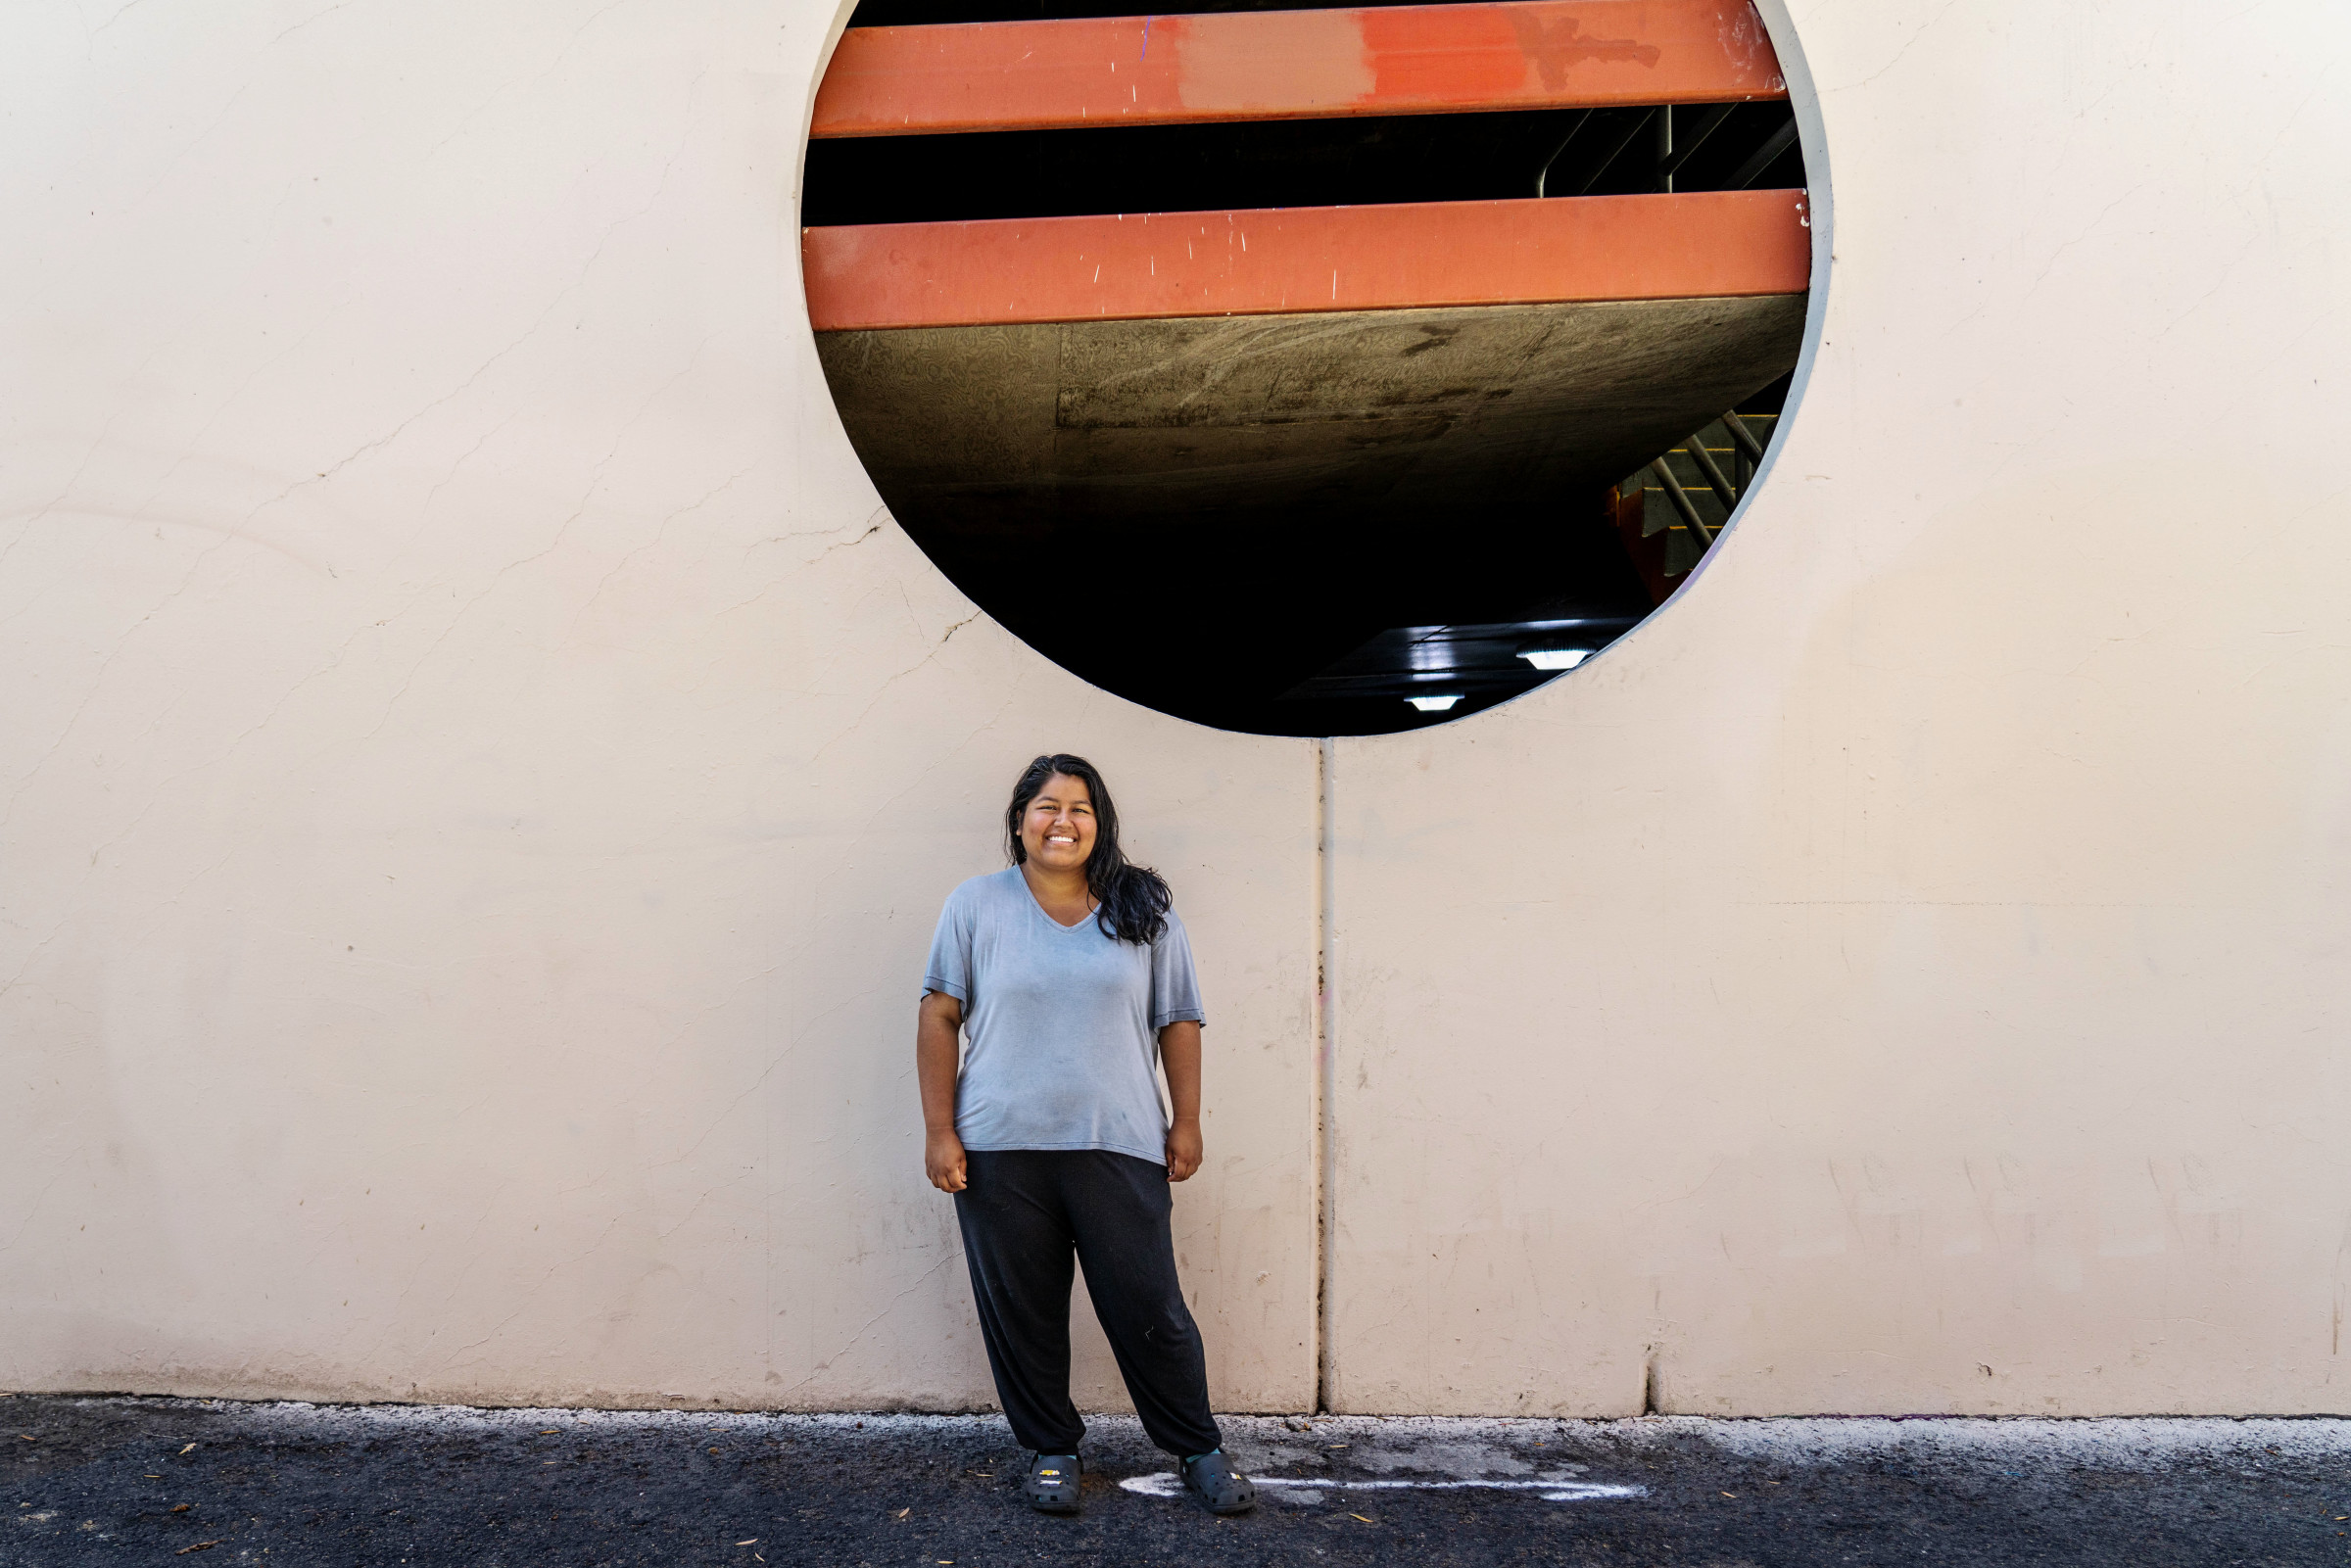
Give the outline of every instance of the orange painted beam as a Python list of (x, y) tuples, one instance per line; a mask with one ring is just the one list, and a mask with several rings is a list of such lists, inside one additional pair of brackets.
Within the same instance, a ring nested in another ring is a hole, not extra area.
[(1805, 193), (1775, 190), (821, 227), (803, 230), (803, 267), (811, 318), (818, 331), (881, 328), (1376, 309), (1447, 306), (1763, 295), (1799, 292), (1809, 283), (1810, 249)]
[(849, 28), (836, 51), (817, 95), (812, 136), (833, 137), (1205, 121), (1784, 99), (1788, 93), (1772, 48), (1749, 0), (1511, 0), (1489, 3)]

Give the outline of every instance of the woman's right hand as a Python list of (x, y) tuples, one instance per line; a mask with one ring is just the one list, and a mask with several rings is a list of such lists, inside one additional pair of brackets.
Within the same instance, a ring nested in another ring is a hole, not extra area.
[(920, 1004), (916, 1048), (917, 1071), (926, 1135), (926, 1173), (933, 1184), (942, 1192), (960, 1193), (967, 1185), (966, 1155), (954, 1126), (962, 1004), (952, 995), (935, 990), (926, 992)]
[(933, 1185), (943, 1192), (958, 1193), (967, 1187), (966, 1155), (959, 1138), (951, 1127), (928, 1131), (926, 1141), (926, 1172)]

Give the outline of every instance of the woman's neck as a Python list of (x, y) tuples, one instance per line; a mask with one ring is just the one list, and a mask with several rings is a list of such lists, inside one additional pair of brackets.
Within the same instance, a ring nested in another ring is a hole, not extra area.
[(1092, 901), (1089, 883), (1083, 866), (1060, 871), (1042, 868), (1032, 859), (1021, 862), (1020, 869), (1032, 894), (1040, 904), (1050, 908), (1075, 908), (1081, 911), (1091, 906)]

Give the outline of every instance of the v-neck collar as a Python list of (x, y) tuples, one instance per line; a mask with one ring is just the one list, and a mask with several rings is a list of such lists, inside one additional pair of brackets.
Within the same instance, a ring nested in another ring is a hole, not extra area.
[(1097, 900), (1077, 923), (1064, 925), (1044, 909), (1020, 868), (1014, 867), (1013, 873), (1020, 879), (1023, 890), (1032, 908), (1048, 927), (1062, 932), (1079, 931), (1098, 917), (1100, 906)]

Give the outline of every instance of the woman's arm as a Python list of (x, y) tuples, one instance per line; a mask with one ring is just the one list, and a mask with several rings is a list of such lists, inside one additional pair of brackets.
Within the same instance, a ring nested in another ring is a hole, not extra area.
[(954, 996), (934, 990), (922, 997), (918, 1021), (917, 1069), (926, 1132), (926, 1173), (936, 1188), (948, 1193), (963, 1191), (967, 1183), (965, 1151), (954, 1129), (962, 1005)]
[(1169, 1180), (1180, 1182), (1195, 1174), (1202, 1162), (1204, 1149), (1200, 1121), (1201, 1082), (1201, 1026), (1197, 1022), (1184, 1021), (1168, 1023), (1158, 1034), (1161, 1057), (1170, 1091), (1172, 1121), (1166, 1140), (1166, 1157)]

